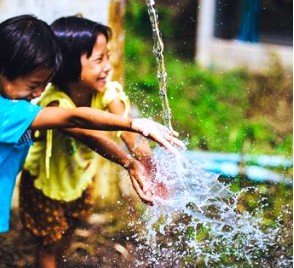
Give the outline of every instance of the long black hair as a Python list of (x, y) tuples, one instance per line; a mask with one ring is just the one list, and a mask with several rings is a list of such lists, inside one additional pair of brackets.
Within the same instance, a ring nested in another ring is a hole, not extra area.
[(111, 37), (111, 29), (107, 26), (90, 20), (79, 16), (69, 16), (67, 17), (62, 17), (56, 20), (51, 24), (51, 28), (53, 31), (57, 39), (62, 52), (63, 58), (63, 62), (62, 67), (58, 73), (54, 78), (53, 83), (58, 86), (61, 90), (68, 85), (69, 82), (76, 82), (79, 80), (81, 71), (81, 57), (84, 53), (88, 57), (90, 57), (95, 43), (98, 35), (103, 34), (106, 38), (108, 42)]
[(62, 55), (53, 32), (48, 24), (32, 15), (20, 15), (6, 20), (0, 23), (0, 74), (6, 76), (8, 80), (13, 80), (19, 77), (24, 77), (40, 69), (47, 68), (53, 71), (53, 75), (59, 68), (62, 61)]

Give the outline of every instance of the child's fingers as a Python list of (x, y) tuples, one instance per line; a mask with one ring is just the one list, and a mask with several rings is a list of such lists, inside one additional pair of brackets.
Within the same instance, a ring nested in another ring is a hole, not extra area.
[(185, 148), (183, 143), (175, 138), (171, 139), (170, 136), (168, 139), (172, 141), (173, 142), (168, 141), (167, 139), (162, 136), (158, 136), (158, 134), (155, 139), (153, 136), (150, 136), (150, 138), (156, 140), (158, 143), (169, 151), (173, 153), (174, 155), (178, 155), (179, 153), (179, 151), (174, 147), (173, 147), (172, 143), (174, 143), (178, 145), (183, 148)]
[(162, 125), (157, 123), (157, 125), (158, 129), (165, 140), (169, 141), (172, 145), (176, 145), (184, 149), (186, 148), (185, 144), (180, 140), (176, 138), (179, 136), (179, 133), (174, 130), (171, 130)]
[(165, 139), (171, 143), (171, 144), (176, 145), (183, 149), (186, 149), (186, 145), (180, 140), (172, 136), (166, 136)]
[(148, 192), (148, 190), (145, 194), (140, 186), (138, 181), (134, 178), (132, 178), (132, 180), (133, 186), (139, 196), (143, 202), (149, 204), (149, 203), (152, 204), (153, 202), (153, 198), (151, 192)]
[(158, 123), (148, 119), (133, 119), (132, 124), (132, 129), (138, 131), (144, 135), (146, 137), (155, 141), (170, 151), (172, 151), (174, 154), (176, 150), (172, 145), (174, 144), (182, 148), (186, 148), (183, 142), (176, 138), (179, 135), (177, 131), (171, 130), (164, 126)]
[(168, 132), (171, 136), (178, 137), (179, 135), (179, 133), (178, 132), (174, 130), (169, 130), (168, 128)]
[(143, 192), (145, 192), (149, 189), (149, 185), (145, 182), (147, 181), (143, 181), (140, 175), (139, 175), (135, 173), (134, 173), (131, 175), (131, 179), (138, 184), (138, 185)]

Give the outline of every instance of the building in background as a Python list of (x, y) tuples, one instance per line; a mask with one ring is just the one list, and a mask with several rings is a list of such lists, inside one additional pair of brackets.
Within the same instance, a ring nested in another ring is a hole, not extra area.
[(228, 69), (238, 67), (246, 67), (252, 70), (258, 70), (266, 68), (270, 63), (274, 57), (286, 68), (292, 69), (293, 65), (293, 0), (244, 0), (240, 1), (222, 0), (199, 0), (197, 9), (198, 17), (196, 36), (196, 50), (195, 57), (197, 62), (202, 66)]
[[(228, 69), (238, 67), (246, 67), (252, 70), (258, 70), (268, 67), (274, 55), (286, 68), (293, 68), (293, 0), (242, 0), (238, 1), (228, 0), (184, 0), (180, 1), (166, 0), (156, 0), (156, 3), (171, 6), (175, 11), (181, 29), (173, 33), (178, 54), (188, 58), (194, 57), (200, 65), (210, 68), (223, 68)], [(88, 18), (108, 25), (109, 8), (110, 2), (119, 2), (123, 6), (127, 0), (114, 1), (108, 0), (53, 0), (49, 1), (43, 0), (0, 0), (0, 21), (16, 15), (25, 14), (33, 14), (50, 23), (58, 17), (72, 15), (79, 13)]]

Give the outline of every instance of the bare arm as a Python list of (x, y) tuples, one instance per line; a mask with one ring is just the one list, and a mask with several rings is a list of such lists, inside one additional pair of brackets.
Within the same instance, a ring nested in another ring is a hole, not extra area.
[(150, 179), (144, 167), (136, 160), (126, 153), (123, 149), (110, 139), (98, 131), (85, 129), (70, 128), (70, 129), (63, 130), (63, 132), (79, 140), (93, 150), (101, 155), (107, 159), (112, 161), (120, 165), (125, 168), (128, 172), (130, 176), (131, 181), (134, 188), (141, 199), (146, 202), (152, 203), (153, 199), (152, 200), (151, 190)]
[[(167, 198), (169, 192), (166, 185), (162, 183), (155, 180), (156, 169), (156, 164), (154, 161), (152, 152), (148, 142), (144, 139), (143, 139), (135, 133), (127, 132), (122, 132), (122, 138), (128, 149), (132, 154), (145, 168), (148, 173), (151, 180), (151, 186), (153, 194), (162, 198)], [(124, 113), (125, 109), (124, 103), (117, 98), (111, 102), (108, 106), (109, 111), (113, 113), (121, 115)]]
[[(148, 141), (141, 137), (136, 133), (128, 132), (122, 132), (121, 138), (122, 138), (128, 149), (136, 159), (138, 159), (145, 167), (149, 169), (154, 170), (155, 168), (154, 164), (152, 160), (153, 155), (150, 147)], [(123, 102), (119, 99), (117, 98), (111, 102), (108, 106), (109, 111), (115, 114), (119, 115), (123, 115), (125, 111), (125, 106)]]
[(68, 109), (57, 107), (44, 107), (39, 113), (36, 117), (31, 126), (32, 129), (49, 129), (53, 128), (55, 129), (70, 128), (75, 127), (92, 129), (103, 130), (125, 130), (132, 131), (131, 125), (132, 121), (128, 119), (105, 112), (94, 109), (87, 107), (80, 107), (73, 109)]
[[(142, 200), (146, 202), (152, 203), (152, 197), (149, 184), (150, 179), (148, 177), (143, 166), (136, 160), (129, 155), (120, 147), (114, 142), (110, 139), (105, 136), (102, 132), (95, 130), (77, 128), (71, 127), (73, 128), (61, 129), (65, 134), (77, 139), (84, 144), (107, 159), (112, 161), (124, 167), (129, 173), (132, 184), (137, 193)], [(45, 120), (59, 123), (59, 121), (62, 121), (66, 119), (67, 114), (62, 114), (66, 117), (54, 117), (54, 108), (58, 107), (58, 102), (53, 102), (49, 104), (49, 107), (43, 108), (50, 111), (53, 111), (53, 114), (49, 113), (45, 119), (40, 119)], [(51, 120), (48, 116), (53, 116)]]
[(74, 128), (66, 129), (61, 131), (80, 141), (94, 151), (109, 160), (126, 168), (128, 167), (133, 158), (129, 155), (116, 143), (109, 138), (104, 135), (103, 132), (93, 130)]
[(155, 141), (166, 148), (176, 153), (176, 151), (171, 144), (172, 143), (182, 146), (184, 146), (181, 142), (173, 136), (177, 136), (177, 133), (169, 130), (163, 126), (151, 120), (145, 119), (131, 119), (109, 113), (86, 107), (81, 107), (73, 109), (68, 109), (57, 107), (44, 107), (39, 113), (31, 125), (31, 129), (53, 129), (74, 128), (76, 127), (81, 128), (101, 130), (122, 130), (140, 133), (146, 137)]

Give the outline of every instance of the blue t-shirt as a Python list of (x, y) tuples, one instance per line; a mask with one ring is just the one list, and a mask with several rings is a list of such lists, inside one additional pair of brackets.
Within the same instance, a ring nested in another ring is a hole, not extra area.
[(28, 129), (31, 124), (39, 112), (42, 108), (27, 101), (23, 100), (17, 100), (17, 101), (4, 98), (0, 94), (0, 232), (5, 232), (9, 230), (11, 200), (17, 175), (22, 168), (30, 146), (32, 144), (31, 131)]

